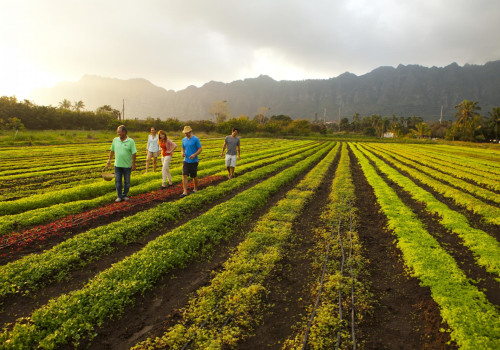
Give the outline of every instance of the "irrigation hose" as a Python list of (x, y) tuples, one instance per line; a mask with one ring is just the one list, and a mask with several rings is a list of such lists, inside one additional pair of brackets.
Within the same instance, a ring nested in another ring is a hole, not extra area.
[(352, 237), (352, 228), (353, 224), (352, 215), (352, 204), (349, 200), (349, 219), (350, 223), (349, 232), (350, 247), (349, 254), (349, 263), (351, 279), (351, 333), (353, 344), (353, 349), (356, 350), (357, 346), (356, 347), (355, 326), (355, 308), (354, 285), (354, 277), (352, 265), (353, 264), (352, 257), (353, 244)]

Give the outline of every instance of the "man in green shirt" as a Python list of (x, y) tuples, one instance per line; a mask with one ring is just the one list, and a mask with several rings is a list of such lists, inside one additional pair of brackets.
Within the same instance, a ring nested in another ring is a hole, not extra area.
[[(118, 136), (113, 140), (107, 165), (109, 168), (113, 155), (115, 155), (115, 181), (117, 194), (118, 196), (115, 202), (128, 201), (129, 199), (128, 195), (130, 184), (131, 171), (136, 169), (136, 165), (135, 165), (137, 149), (134, 140), (127, 136), (127, 130), (124, 125), (120, 125), (117, 129)], [(123, 187), (123, 193), (121, 192)], [(122, 177), (123, 179), (123, 185), (122, 182)]]

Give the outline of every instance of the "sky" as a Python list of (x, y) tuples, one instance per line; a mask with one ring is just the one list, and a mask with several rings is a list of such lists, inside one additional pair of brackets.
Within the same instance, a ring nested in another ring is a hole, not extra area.
[(500, 59), (500, 0), (245, 0), (0, 0), (0, 96), (15, 96), (20, 100), (29, 99), (34, 88), (51, 87), (62, 81), (78, 82), (85, 74), (122, 79), (144, 78), (161, 87), (178, 91), (191, 85), (200, 86), (212, 80), (228, 83), (237, 80), (267, 75), (277, 80), (329, 79), (345, 72), (363, 75), (378, 67), (416, 64), (428, 67), (443, 67), (455, 62), (459, 64), (481, 64)]

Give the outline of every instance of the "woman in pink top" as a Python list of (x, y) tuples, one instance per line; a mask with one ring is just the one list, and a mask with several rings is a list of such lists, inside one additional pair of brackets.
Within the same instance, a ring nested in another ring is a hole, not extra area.
[(162, 184), (161, 188), (164, 189), (166, 188), (166, 180), (168, 177), (168, 186), (172, 185), (172, 181), (170, 172), (169, 167), (173, 152), (177, 147), (175, 143), (167, 137), (166, 132), (161, 129), (158, 133), (158, 143), (162, 153), (162, 165), (163, 163), (162, 172)]

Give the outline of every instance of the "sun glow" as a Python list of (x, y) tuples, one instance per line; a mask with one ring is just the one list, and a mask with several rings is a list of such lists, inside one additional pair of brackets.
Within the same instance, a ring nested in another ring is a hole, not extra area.
[(7, 49), (2, 48), (0, 58), (0, 96), (16, 96), (18, 100), (29, 99), (31, 93), (34, 89), (42, 87), (50, 87), (62, 80), (57, 75), (47, 71), (26, 59), (15, 54)]

